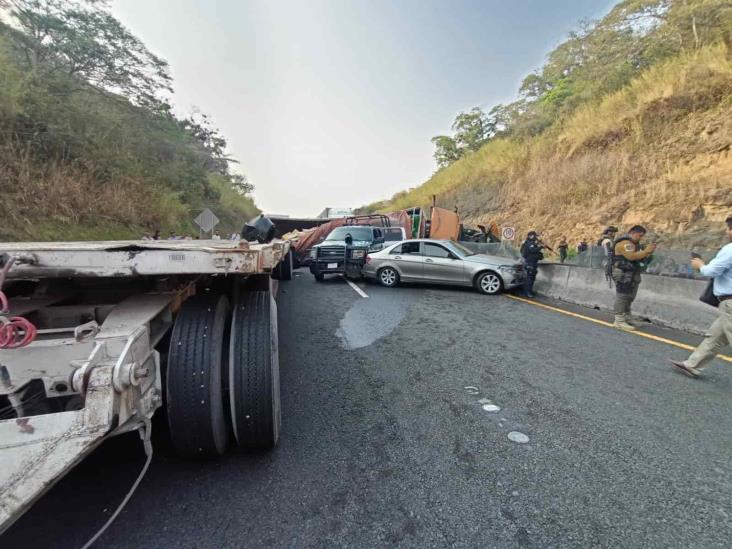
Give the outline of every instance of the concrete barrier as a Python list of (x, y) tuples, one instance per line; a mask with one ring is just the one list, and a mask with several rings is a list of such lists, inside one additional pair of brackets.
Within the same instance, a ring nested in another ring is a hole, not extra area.
[[(662, 325), (702, 335), (717, 316), (717, 310), (699, 301), (699, 297), (706, 287), (707, 281), (644, 274), (640, 288), (632, 309), (634, 315)], [(575, 304), (612, 311), (615, 295), (615, 289), (609, 287), (603, 270), (562, 264), (540, 264), (535, 289), (540, 294)]]

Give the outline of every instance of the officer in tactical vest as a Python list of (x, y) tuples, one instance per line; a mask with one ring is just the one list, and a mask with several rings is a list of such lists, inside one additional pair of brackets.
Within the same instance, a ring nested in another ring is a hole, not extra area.
[(613, 226), (608, 226), (603, 232), (600, 238), (597, 243), (599, 247), (603, 248), (603, 251), (608, 258), (612, 257), (613, 248), (613, 244), (616, 237), (618, 231), (617, 227)]
[(526, 296), (532, 298), (536, 296), (533, 292), (533, 288), (538, 270), (538, 262), (544, 258), (542, 251), (544, 246), (539, 239), (536, 231), (531, 231), (527, 234), (527, 238), (522, 244), (520, 250), (521, 255), (524, 260), (527, 276), (524, 285), (524, 289)]
[(610, 226), (605, 229), (597, 243), (598, 247), (602, 248), (605, 257), (604, 262), (606, 279), (612, 288), (612, 259), (614, 248), (614, 243), (618, 230), (616, 226)]
[(656, 249), (655, 242), (646, 247), (640, 243), (647, 231), (643, 226), (636, 225), (625, 235), (621, 236), (615, 240), (612, 259), (612, 278), (616, 285), (615, 314), (614, 327), (626, 330), (635, 330), (636, 328), (631, 322), (631, 305), (635, 298), (641, 281), (641, 273), (650, 260), (650, 256)]

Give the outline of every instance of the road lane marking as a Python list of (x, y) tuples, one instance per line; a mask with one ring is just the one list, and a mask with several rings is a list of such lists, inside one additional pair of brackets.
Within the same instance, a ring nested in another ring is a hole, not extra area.
[(358, 286), (346, 277), (343, 277), (350, 287), (363, 298), (368, 298), (369, 296)]
[[(604, 326), (616, 329), (612, 323), (569, 311), (509, 294), (503, 294), (508, 298), (548, 310), (595, 323)], [(673, 340), (638, 331), (623, 331), (625, 333), (641, 337), (673, 346), (690, 351), (694, 351), (695, 347)], [(716, 358), (732, 363), (732, 356), (718, 354)]]

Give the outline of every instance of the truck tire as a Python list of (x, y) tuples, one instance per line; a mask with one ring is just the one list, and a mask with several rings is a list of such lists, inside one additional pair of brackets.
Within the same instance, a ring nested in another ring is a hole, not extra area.
[(324, 280), (324, 274), (320, 273), (314, 273), (314, 277), (317, 282), (323, 282)]
[(272, 274), (272, 278), (279, 280), (283, 280), (288, 281), (292, 279), (293, 275), (293, 262), (292, 251), (290, 250), (285, 256), (282, 260), (277, 266)]
[(290, 249), (287, 254), (281, 263), (282, 272), (281, 275), (281, 280), (290, 281), (293, 277), (293, 253)]
[(183, 304), (178, 314), (171, 335), (166, 376), (167, 414), (171, 440), (176, 451), (183, 456), (196, 456), (213, 457), (223, 454), (228, 447), (230, 432), (224, 405), (222, 376), (225, 369), (226, 356), (224, 347), (229, 317), (229, 303), (227, 298), (218, 294), (204, 294), (190, 299)]
[(273, 448), (278, 441), (281, 424), (277, 323), (277, 306), (270, 292), (264, 291), (250, 291), (239, 294), (234, 308), (230, 341), (229, 370), (229, 389), (232, 423), (235, 439), (240, 447), (252, 450), (267, 450)]

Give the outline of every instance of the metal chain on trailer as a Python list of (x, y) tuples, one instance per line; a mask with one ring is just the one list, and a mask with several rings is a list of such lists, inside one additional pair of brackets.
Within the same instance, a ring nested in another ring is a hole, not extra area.
[(81, 549), (88, 549), (100, 538), (116, 519), (123, 510), (135, 492), (148, 470), (152, 460), (153, 454), (153, 449), (151, 441), (151, 420), (142, 414), (140, 409), (140, 413), (145, 423), (138, 430), (143, 443), (144, 450), (146, 455), (146, 461), (135, 481), (126, 495), (115, 511), (105, 523), (87, 543)]
[(23, 317), (15, 316), (16, 317), (7, 316), (10, 312), (9, 300), (2, 290), (7, 273), (15, 262), (15, 258), (9, 257), (0, 271), (0, 349), (9, 349), (20, 348), (28, 345), (35, 340), (37, 333), (36, 327), (29, 321)]

